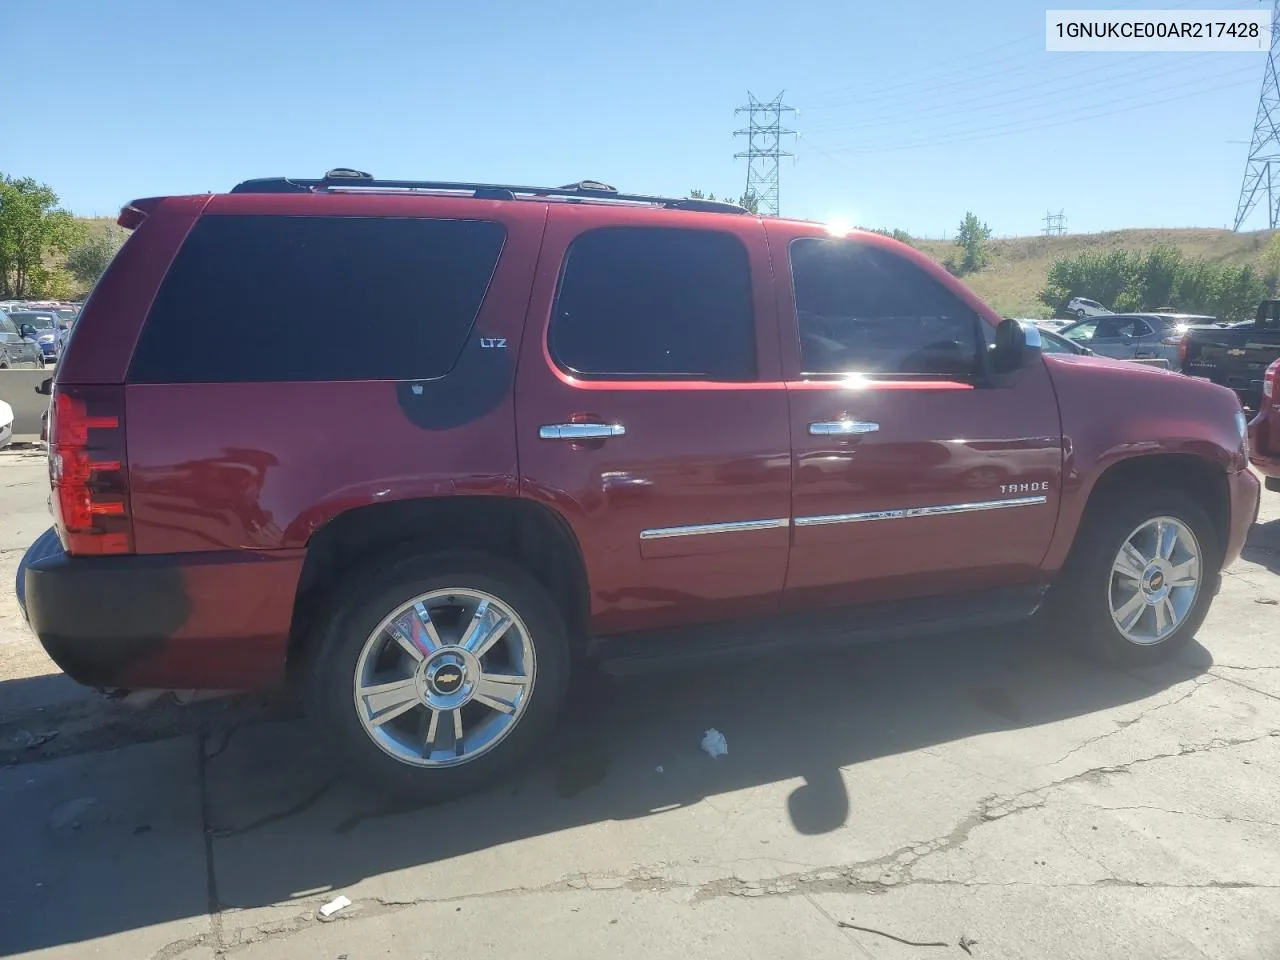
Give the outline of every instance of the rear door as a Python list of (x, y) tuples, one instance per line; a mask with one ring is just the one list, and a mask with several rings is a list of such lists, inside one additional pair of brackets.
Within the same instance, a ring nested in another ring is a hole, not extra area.
[(921, 256), (874, 237), (844, 239), (817, 235), (805, 224), (769, 223), (783, 322), (782, 346), (794, 448), (793, 545), (783, 606), (795, 608), (911, 598), (1034, 583), (1055, 526), (1062, 458), (1061, 429), (1055, 394), (1043, 361), (1021, 372), (1013, 384), (996, 388), (985, 380), (983, 357), (994, 316)]
[(780, 380), (776, 315), (763, 227), (755, 217), (627, 210), (603, 205), (552, 204), (518, 368), (516, 413), (522, 494), (544, 503), (564, 517), (581, 545), (589, 576), (593, 633), (600, 635), (651, 629), (700, 620), (744, 618), (774, 611), (779, 604), (789, 550), (790, 454), (785, 390)]

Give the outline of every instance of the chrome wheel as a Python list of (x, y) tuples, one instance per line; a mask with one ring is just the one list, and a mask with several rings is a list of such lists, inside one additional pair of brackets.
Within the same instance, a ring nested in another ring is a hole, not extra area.
[(1113, 563), (1108, 591), (1112, 620), (1126, 639), (1135, 644), (1150, 645), (1164, 641), (1185, 622), (1196, 601), (1202, 581), (1202, 558), (1200, 544), (1189, 526), (1176, 518), (1164, 516), (1145, 521), (1126, 538)]
[(535, 682), (536, 662), (529, 632), (515, 611), (492, 595), (473, 589), (445, 589), (423, 594), (401, 605), (381, 622), (364, 643), (354, 673), (354, 701), (358, 717), (367, 734), (384, 752), (407, 764), (424, 767), (447, 767), (466, 763), (493, 748), (512, 731), (525, 710)]

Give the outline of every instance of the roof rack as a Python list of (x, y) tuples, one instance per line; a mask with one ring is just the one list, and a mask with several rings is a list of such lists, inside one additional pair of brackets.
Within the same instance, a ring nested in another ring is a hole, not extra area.
[(457, 194), (470, 194), (473, 198), (511, 200), (519, 197), (551, 197), (578, 201), (585, 200), (651, 204), (677, 210), (744, 214), (749, 211), (734, 203), (690, 198), (670, 198), (619, 193), (616, 188), (601, 182), (588, 180), (555, 188), (442, 181), (380, 180), (368, 173), (346, 168), (337, 168), (329, 171), (322, 179), (301, 179), (281, 177), (244, 180), (231, 189), (230, 193), (299, 193), (363, 191), (427, 192)]

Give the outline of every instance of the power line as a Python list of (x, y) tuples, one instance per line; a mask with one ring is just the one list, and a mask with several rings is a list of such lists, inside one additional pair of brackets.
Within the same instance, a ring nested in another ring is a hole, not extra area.
[(734, 131), (734, 137), (747, 136), (747, 151), (735, 153), (735, 159), (747, 159), (746, 195), (756, 200), (758, 213), (776, 216), (780, 213), (780, 158), (794, 155), (782, 150), (782, 137), (794, 135), (795, 131), (782, 128), (782, 114), (795, 112), (793, 108), (783, 105), (781, 92), (771, 101), (761, 101), (748, 91), (749, 103), (735, 108), (735, 114), (748, 113), (748, 127)]
[[(1112, 85), (1129, 77), (1155, 79), (1187, 72), (1188, 66), (1182, 62), (1154, 70), (1146, 65), (1120, 74), (1106, 74), (1106, 65), (1004, 90), (996, 91), (957, 101), (938, 103), (922, 109), (904, 110), (900, 104), (888, 111), (863, 117), (856, 121), (822, 122), (813, 125), (810, 129), (819, 132), (833, 132), (845, 129), (863, 129), (916, 124), (920, 119), (933, 115), (956, 116), (960, 110), (965, 110), (965, 118), (957, 123), (969, 123), (970, 107), (981, 103), (976, 112), (1002, 110), (1011, 105), (1043, 101), (1061, 105), (1065, 96), (1070, 97), (1087, 88)], [(1064, 82), (1085, 74), (1097, 78), (1074, 84), (1064, 93), (1059, 86)], [(1039, 93), (1026, 94), (1026, 91), (1041, 87), (1052, 87)]]
[(1237, 232), (1260, 199), (1260, 191), (1265, 188), (1269, 228), (1275, 230), (1280, 219), (1280, 82), (1277, 77), (1277, 57), (1280, 50), (1280, 31), (1277, 27), (1277, 20), (1280, 16), (1280, 0), (1276, 0), (1273, 11), (1271, 45), (1264, 72), (1264, 76), (1233, 228)]
[[(1162, 88), (1166, 92), (1190, 87), (1199, 87), (1175, 97), (1166, 97), (1155, 100), (1139, 102), (1122, 108), (1091, 113), (1081, 113), (1085, 108), (1070, 110), (1066, 114), (1081, 114), (1076, 116), (1061, 115), (1059, 119), (1043, 123), (1031, 123), (1013, 122), (979, 129), (970, 135), (956, 137), (934, 138), (888, 144), (884, 146), (868, 148), (860, 147), (828, 147), (829, 152), (850, 155), (864, 154), (963, 143), (1060, 126), (1067, 124), (1121, 114), (1222, 90), (1238, 87), (1251, 81), (1241, 80), (1213, 87), (1200, 87), (1205, 79), (1217, 79), (1238, 75), (1238, 70)], [(1134, 98), (1126, 97), (1112, 102), (1120, 102)], [(1149, 91), (1134, 96), (1149, 96)]]
[[(1024, 60), (1023, 53), (991, 60), (985, 58), (986, 54), (1045, 36), (1041, 29), (985, 49), (967, 52), (963, 58), (936, 65), (922, 73), (918, 70), (903, 71), (903, 75), (912, 79), (886, 84), (873, 83), (849, 85), (817, 91), (806, 110), (819, 111), (884, 99), (880, 94), (914, 88), (928, 94), (961, 85), (971, 85), (987, 79), (1001, 79), (1044, 70), (1043, 62), (1030, 63), (1016, 69), (989, 70), (992, 66)], [(1208, 9), (1215, 0), (1182, 0), (1178, 3), (1160, 4), (1162, 10), (1173, 10), (1194, 6)], [(1091, 8), (1121, 10), (1138, 5), (1150, 5), (1152, 0), (1128, 0), (1114, 7), (1095, 6)], [(821, 98), (857, 91), (857, 97), (825, 104)], [(1144, 55), (1130, 54), (1125, 60), (1136, 60)], [(967, 65), (958, 70), (954, 69), (955, 64)], [(946, 82), (939, 84), (937, 78), (945, 78)], [(1053, 54), (1053, 58), (1062, 58), (1063, 54)], [(1084, 54), (1082, 58), (1090, 58), (1091, 54)]]

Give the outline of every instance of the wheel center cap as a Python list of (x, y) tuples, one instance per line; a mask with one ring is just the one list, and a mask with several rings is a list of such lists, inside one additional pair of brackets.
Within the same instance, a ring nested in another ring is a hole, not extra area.
[(427, 684), (432, 693), (447, 697), (458, 693), (464, 686), (467, 676), (466, 664), (462, 658), (446, 653), (435, 658), (427, 665), (426, 676)]
[(1169, 590), (1167, 573), (1162, 564), (1153, 564), (1144, 571), (1142, 582), (1142, 588), (1148, 602), (1153, 603), (1158, 602), (1168, 595)]
[(433, 709), (456, 709), (470, 700), (481, 672), (480, 664), (463, 649), (455, 647), (441, 650), (420, 665), (416, 674), (418, 694), (422, 702)]

